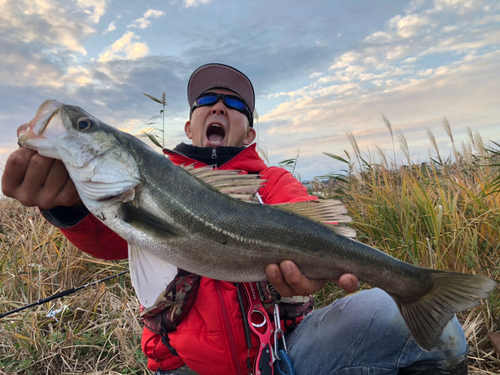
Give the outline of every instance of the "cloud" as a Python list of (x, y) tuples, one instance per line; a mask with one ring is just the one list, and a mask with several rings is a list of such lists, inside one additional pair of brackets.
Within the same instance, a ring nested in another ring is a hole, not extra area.
[(213, 1), (211, 0), (184, 0), (184, 4), (186, 8), (189, 7), (196, 7), (202, 4), (205, 5), (209, 4)]
[(409, 14), (413, 13), (417, 10), (421, 8), (425, 3), (425, 0), (412, 0), (406, 10), (406, 13)]
[[(479, 126), (479, 123), (474, 124), (475, 119), (487, 123), (495, 123), (498, 110), (485, 114), (484, 109), (487, 103), (494, 103), (500, 101), (500, 95), (495, 88), (500, 84), (500, 77), (494, 74), (497, 65), (500, 61), (500, 51), (490, 55), (484, 56), (473, 62), (458, 62), (448, 66), (441, 66), (434, 74), (430, 73), (427, 78), (405, 80), (396, 83), (393, 87), (383, 86), (383, 95), (379, 89), (373, 89), (360, 96), (349, 96), (339, 97), (334, 100), (325, 100), (321, 97), (298, 98), (280, 105), (273, 111), (260, 117), (260, 124), (270, 129), (267, 133), (270, 137), (288, 134), (299, 134), (301, 139), (312, 138), (321, 143), (327, 143), (331, 138), (350, 130), (357, 135), (370, 134), (365, 130), (372, 128), (374, 122), (379, 122), (381, 112), (396, 123), (435, 126), (428, 123), (446, 116), (454, 123)], [(373, 144), (376, 140), (369, 136), (362, 141), (362, 146)], [(326, 132), (332, 135), (318, 137)], [(281, 122), (282, 126), (270, 125)], [(295, 144), (299, 143), (295, 137)], [(413, 127), (407, 126), (410, 131)]]
[[(105, 14), (107, 6), (106, 0), (77, 0), (76, 5), (85, 11), (85, 13), (89, 14), (89, 19), (96, 24), (99, 23), (100, 17)], [(93, 7), (93, 11), (88, 10)]]
[(494, 14), (489, 14), (476, 20), (475, 21), (476, 26), (482, 25), (481, 26), (487, 25), (491, 23), (499, 23), (500, 21), (500, 14), (492, 15)]
[[(2, 0), (0, 4), (0, 59), (2, 66), (0, 70), (0, 78), (1, 86), (16, 87), (60, 87), (70, 81), (70, 77), (76, 77), (74, 73), (68, 73), (67, 69), (77, 60), (87, 55), (87, 51), (83, 45), (85, 39), (96, 34), (96, 29), (92, 26), (106, 11), (106, 0), (78, 1), (74, 3), (58, 0)], [(81, 84), (86, 80), (79, 74), (73, 84)]]
[(500, 44), (500, 30), (495, 30), (487, 34), (479, 35), (475, 38), (477, 40), (470, 41), (470, 36), (460, 35), (442, 39), (434, 46), (427, 49), (419, 54), (422, 56), (433, 54), (451, 52), (464, 53), (468, 51), (475, 50), (486, 47)]
[(389, 51), (385, 54), (385, 56), (387, 60), (391, 60), (400, 59), (409, 55), (410, 49), (408, 45), (396, 45)]
[(421, 27), (426, 25), (430, 23), (430, 19), (426, 16), (421, 16), (413, 14), (405, 16), (397, 15), (389, 21), (389, 27), (394, 28), (398, 36), (402, 38), (409, 38), (416, 35)]
[(105, 49), (99, 56), (98, 62), (107, 62), (112, 60), (121, 59), (135, 59), (143, 57), (147, 55), (149, 51), (149, 49), (146, 43), (137, 42), (133, 41), (141, 38), (132, 32), (128, 30), (121, 38), (117, 40), (110, 46)]
[(137, 28), (144, 29), (151, 25), (151, 21), (148, 19), (153, 18), (155, 18), (166, 15), (164, 11), (159, 11), (150, 9), (144, 13), (143, 17), (142, 17), (138, 19), (134, 20), (132, 24), (127, 26), (129, 28)]
[(451, 25), (449, 26), (445, 26), (442, 28), (442, 32), (446, 33), (455, 31), (459, 29), (461, 27), (458, 25)]
[(74, 84), (81, 86), (85, 86), (95, 81), (93, 76), (92, 78), (90, 71), (88, 69), (81, 66), (76, 67), (69, 67), (66, 75), (62, 79), (65, 83), (69, 85)]
[(108, 28), (102, 33), (105, 34), (109, 32), (113, 32), (112, 31), (116, 30), (116, 25), (115, 27), (114, 21), (112, 22), (108, 25)]
[(459, 13), (461, 14), (468, 10), (472, 8), (481, 7), (481, 1), (473, 0), (434, 0), (434, 4), (435, 10), (441, 11), (447, 8), (453, 8), (458, 9)]
[(379, 31), (374, 33), (366, 38), (365, 38), (364, 42), (369, 43), (377, 44), (381, 44), (389, 42), (392, 40), (392, 35), (389, 33), (383, 31)]
[(76, 11), (65, 7), (62, 3), (45, 0), (5, 0), (0, 3), (0, 30), (10, 30), (9, 36), (3, 38), (4, 40), (25, 45), (35, 43), (40, 43), (54, 50), (65, 50), (73, 52), (77, 52), (83, 55), (87, 53), (81, 42), (82, 39), (96, 32), (97, 31), (88, 24), (85, 19), (80, 19), (71, 15), (72, 12), (77, 14), (84, 10), (78, 7)]
[[(500, 28), (496, 20), (498, 15), (483, 7), (483, 11), (471, 3), (460, 4), (454, 1), (442, 2), (428, 10), (421, 1), (413, 1), (405, 14), (391, 17), (384, 28), (373, 32), (359, 43), (335, 58), (326, 73), (316, 69), (309, 77), (311, 83), (299, 89), (271, 94), (270, 98), (290, 98), (260, 116), (262, 148), (269, 144), (280, 144), (279, 148), (270, 154), (271, 162), (292, 157), (300, 145), (302, 162), (309, 166), (305, 175), (327, 173), (326, 164), (317, 160), (318, 148), (326, 151), (346, 149), (344, 131), (353, 131), (362, 148), (378, 145), (391, 150), (392, 145), (380, 117), (382, 112), (403, 131), (412, 144), (417, 146), (415, 157), (426, 161), (430, 143), (426, 140), (425, 127), (440, 128), (442, 117), (447, 116), (452, 125), (477, 127), (485, 131), (484, 136), (498, 135), (496, 124), (500, 111), (492, 109), (500, 103), (500, 94), (497, 88), (500, 84), (496, 66), (500, 63)], [(461, 16), (458, 23), (455, 16), (465, 7), (475, 8), (476, 12), (470, 17)], [(442, 141), (446, 147), (446, 138)]]
[(352, 51), (350, 52), (344, 53), (340, 58), (336, 59), (335, 63), (330, 66), (329, 70), (342, 68), (349, 67), (352, 63), (361, 58), (361, 56), (358, 52)]

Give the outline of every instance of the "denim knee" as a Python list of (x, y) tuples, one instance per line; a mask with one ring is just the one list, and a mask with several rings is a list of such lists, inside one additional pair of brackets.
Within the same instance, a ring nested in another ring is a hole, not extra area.
[[(428, 352), (422, 350), (413, 339), (393, 299), (386, 292), (375, 288), (337, 300), (331, 305), (316, 311), (306, 318), (289, 337), (290, 353), (293, 362), (301, 372), (314, 371), (318, 373), (332, 373), (364, 368), (369, 368), (371, 372), (384, 371), (383, 373), (392, 373), (400, 368), (409, 366), (416, 362), (425, 361), (446, 361), (454, 358), (461, 360), (467, 356), (468, 349), (462, 329), (456, 317), (446, 326), (437, 347)], [(318, 360), (322, 363), (319, 369)]]

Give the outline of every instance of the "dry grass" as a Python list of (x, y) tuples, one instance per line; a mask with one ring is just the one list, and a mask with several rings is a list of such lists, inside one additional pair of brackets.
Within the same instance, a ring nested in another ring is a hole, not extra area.
[[(131, 288), (128, 274), (116, 279), (81, 290), (64, 298), (5, 317), (0, 322), (0, 374), (143, 374), (150, 373), (145, 366), (145, 358), (140, 349), (141, 328), (138, 319), (139, 304)], [(127, 269), (127, 262), (101, 261), (86, 255), (71, 245), (57, 229), (46, 223), (37, 209), (24, 207), (11, 199), (1, 199), (0, 204), (0, 312), (9, 311), (62, 291), (87, 284)], [(55, 317), (47, 317), (51, 309), (58, 312)]]

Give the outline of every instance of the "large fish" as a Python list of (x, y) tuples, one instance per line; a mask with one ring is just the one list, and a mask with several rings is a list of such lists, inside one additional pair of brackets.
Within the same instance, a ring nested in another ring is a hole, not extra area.
[[(366, 283), (381, 288), (393, 298), (415, 340), (422, 349), (429, 350), (436, 346), (445, 326), (455, 313), (474, 307), (479, 303), (475, 298), (486, 298), (497, 283), (486, 277), (421, 268), (398, 260), (378, 250), (334, 232), (320, 221), (329, 221), (336, 215), (328, 212), (336, 206), (313, 203), (276, 207), (245, 202), (227, 195), (219, 190), (238, 195), (249, 194), (256, 184), (250, 176), (244, 177), (237, 187), (228, 187), (226, 173), (203, 171), (197, 175), (175, 165), (134, 137), (105, 124), (78, 107), (63, 104), (49, 99), (41, 105), (26, 131), (19, 135), (20, 146), (37, 150), (40, 154), (62, 160), (75, 184), (82, 200), (90, 212), (129, 243), (129, 257), (133, 284), (142, 303), (150, 307), (179, 267), (190, 272), (216, 279), (238, 282), (265, 280), (265, 265), (290, 259), (297, 264), (303, 274), (312, 279), (338, 278), (345, 273), (353, 274)], [(237, 174), (228, 177), (238, 179)]]

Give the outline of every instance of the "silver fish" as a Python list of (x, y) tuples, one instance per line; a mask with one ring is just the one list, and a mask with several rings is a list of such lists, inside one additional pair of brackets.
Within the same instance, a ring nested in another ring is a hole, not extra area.
[(402, 262), (378, 250), (336, 233), (326, 225), (320, 223), (342, 214), (346, 211), (331, 213), (333, 209), (341, 207), (334, 203), (325, 207), (321, 204), (283, 205), (279, 207), (249, 203), (229, 196), (223, 192), (239, 195), (251, 194), (261, 181), (249, 182), (252, 177), (246, 177), (234, 187), (224, 187), (228, 179), (239, 178), (205, 170), (194, 175), (184, 168), (176, 166), (133, 136), (106, 125), (80, 108), (49, 100), (41, 105), (26, 131), (19, 138), (19, 145), (36, 150), (43, 155), (62, 160), (75, 184), (82, 200), (91, 213), (128, 242), (132, 280), (143, 305), (151, 305), (175, 272), (177, 267), (202, 276), (235, 282), (265, 280), (264, 269), (268, 264), (290, 259), (297, 264), (303, 274), (312, 279), (338, 278), (345, 273), (353, 274), (366, 283), (381, 288), (393, 298), (415, 340), (422, 349), (429, 350), (435, 347), (445, 326), (455, 313), (474, 307), (479, 303), (475, 298), (486, 298), (497, 283), (487, 277), (428, 269)]

